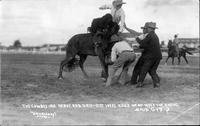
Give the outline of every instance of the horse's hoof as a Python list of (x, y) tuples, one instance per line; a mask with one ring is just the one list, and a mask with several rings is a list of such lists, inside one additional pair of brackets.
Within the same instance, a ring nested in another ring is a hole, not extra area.
[(84, 82), (85, 81), (88, 80), (88, 77), (83, 77)]
[(59, 80), (63, 80), (64, 78), (61, 76), (58, 77)]
[(138, 83), (136, 86), (136, 88), (142, 88), (144, 85), (142, 83)]
[(104, 81), (102, 82), (106, 82), (108, 80), (105, 78), (100, 78)]
[(105, 85), (106, 88), (111, 87), (111, 85)]

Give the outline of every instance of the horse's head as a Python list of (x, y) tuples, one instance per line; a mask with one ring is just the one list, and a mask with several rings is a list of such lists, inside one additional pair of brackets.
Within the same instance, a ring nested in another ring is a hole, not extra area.
[(113, 35), (118, 33), (119, 29), (119, 25), (115, 22), (110, 22), (110, 23), (106, 29), (104, 30), (106, 31), (101, 32), (97, 32), (94, 37), (97, 45), (98, 46), (100, 47), (101, 46), (103, 50), (110, 50), (110, 47), (112, 47), (111, 38)]
[(105, 45), (104, 33), (102, 32), (98, 32), (93, 36), (93, 40), (94, 42), (96, 47), (103, 47), (101, 46)]
[(95, 44), (95, 47), (99, 47), (98, 48), (103, 50), (105, 54), (108, 50), (111, 50), (111, 47), (114, 45), (112, 44), (114, 43), (110, 42), (110, 38), (107, 38), (107, 36), (105, 32), (98, 32), (94, 35), (93, 40)]
[(117, 34), (120, 28), (118, 24), (115, 22), (110, 22), (108, 29), (107, 35), (108, 34), (111, 38), (112, 35)]

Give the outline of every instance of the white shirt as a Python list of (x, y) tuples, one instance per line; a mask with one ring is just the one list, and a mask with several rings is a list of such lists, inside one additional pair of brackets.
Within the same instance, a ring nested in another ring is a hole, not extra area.
[(179, 39), (178, 38), (174, 38), (174, 40), (173, 41), (177, 44), (179, 44)]
[(129, 44), (125, 41), (121, 41), (116, 43), (115, 44), (112, 48), (111, 56), (111, 60), (112, 62), (116, 61), (117, 55), (121, 53), (126, 50), (128, 50), (133, 51), (133, 50)]
[(119, 24), (120, 27), (119, 32), (123, 32), (124, 28), (125, 20), (125, 13), (123, 9), (121, 8), (117, 10), (116, 11), (116, 7), (115, 9), (113, 5), (104, 5), (99, 8), (104, 9), (111, 9), (111, 14), (113, 18), (113, 21)]
[(183, 48), (183, 44), (181, 44), (179, 39), (178, 38), (174, 38), (173, 42), (174, 40), (174, 44), (175, 42), (178, 47), (179, 48)]

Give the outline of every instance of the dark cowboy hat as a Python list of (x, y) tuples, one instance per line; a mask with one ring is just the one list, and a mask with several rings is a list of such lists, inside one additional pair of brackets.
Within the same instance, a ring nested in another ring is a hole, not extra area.
[(175, 34), (174, 37), (178, 37), (178, 34)]
[(146, 22), (143, 28), (142, 26), (141, 29), (150, 28), (157, 29), (156, 24), (155, 22)]

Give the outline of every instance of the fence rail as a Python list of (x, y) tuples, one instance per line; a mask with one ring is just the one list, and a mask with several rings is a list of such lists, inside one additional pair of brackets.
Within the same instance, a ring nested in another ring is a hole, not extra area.
[[(0, 54), (45, 54), (43, 55), (48, 54), (63, 55), (67, 52), (63, 51), (33, 51), (19, 50), (0, 50)], [(199, 50), (194, 50), (196, 51), (190, 51), (194, 54), (192, 55), (187, 55), (190, 56), (199, 56)], [(161, 49), (162, 53), (163, 56), (167, 56), (167, 49)], [(142, 50), (140, 49), (135, 49), (135, 53), (138, 55), (140, 55)]]

